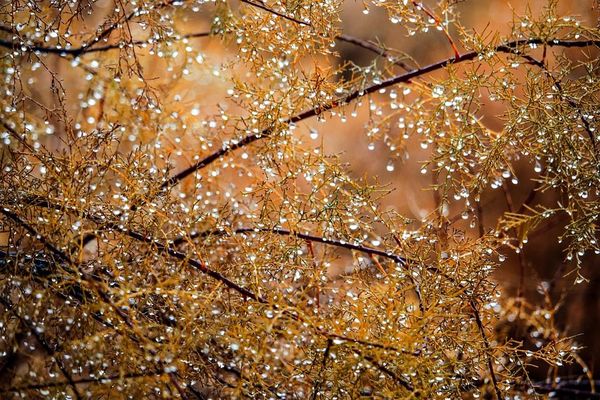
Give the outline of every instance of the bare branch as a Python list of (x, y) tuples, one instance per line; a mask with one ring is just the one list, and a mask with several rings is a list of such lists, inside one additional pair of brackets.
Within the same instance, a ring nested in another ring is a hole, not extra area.
[[(415, 78), (444, 68), (452, 64), (473, 60), (481, 54), (477, 50), (461, 54), (458, 60), (454, 57), (448, 58), (437, 62), (393, 77), (382, 82), (363, 89), (358, 89), (343, 98), (328, 104), (324, 104), (291, 117), (281, 123), (285, 125), (299, 122), (339, 107), (356, 99), (376, 92), (382, 89), (401, 83), (405, 83)], [(218, 150), (169, 178), (161, 184), (161, 188), (166, 190), (176, 185), (184, 179), (220, 159), (227, 154), (273, 135), (273, 128), (265, 128), (261, 132), (249, 135), (225, 145)], [(549, 46), (565, 47), (569, 48), (578, 47), (600, 46), (600, 40), (566, 40), (554, 39), (547, 41), (540, 39), (525, 39), (508, 42), (497, 46), (493, 49), (499, 52), (520, 55), (519, 47), (535, 44), (545, 44)]]

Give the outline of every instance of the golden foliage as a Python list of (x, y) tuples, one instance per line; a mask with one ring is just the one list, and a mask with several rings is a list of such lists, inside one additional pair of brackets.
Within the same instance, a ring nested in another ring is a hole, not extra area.
[[(505, 292), (491, 276), (512, 249), (520, 252), (530, 233), (557, 216), (565, 215), (565, 256), (581, 282), (586, 253), (598, 252), (600, 166), (598, 150), (599, 28), (562, 13), (557, 0), (514, 15), (510, 33), (474, 32), (462, 23), (459, 8), (468, 2), (371, 1), (355, 13), (357, 18), (377, 10), (409, 37), (440, 35), (451, 56), (423, 67), (399, 50), (343, 33), (346, 6), (340, 1), (227, 1), (141, 0), (128, 2), (14, 1), (0, 5), (0, 59), (4, 96), (0, 99), (2, 248), (0, 254), (0, 369), (2, 398), (424, 398), (536, 398), (557, 387), (529, 379), (530, 365), (544, 366), (551, 374), (578, 358), (579, 345), (556, 325), (551, 295), (539, 307)], [(433, 178), (434, 208), (412, 219), (382, 205), (391, 190), (368, 177), (361, 179), (327, 145), (331, 131), (362, 123), (369, 147), (359, 153), (393, 173), (411, 154), (426, 154), (419, 172)], [(484, 226), (485, 200), (496, 188), (503, 192), (508, 210)], [(522, 180), (537, 183), (522, 203), (513, 202), (508, 186)], [(341, 43), (376, 57), (367, 67), (356, 64), (340, 50)], [(502, 108), (499, 130), (481, 118), (481, 111), (493, 103)], [(556, 195), (551, 206), (532, 203), (545, 192)], [(510, 327), (523, 326), (533, 344), (520, 339)], [(518, 172), (523, 163), (533, 171)]]

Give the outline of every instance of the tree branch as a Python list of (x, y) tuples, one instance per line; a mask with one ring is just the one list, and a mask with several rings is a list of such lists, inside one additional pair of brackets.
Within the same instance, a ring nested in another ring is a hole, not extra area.
[[(382, 89), (401, 83), (405, 83), (415, 78), (444, 68), (452, 64), (456, 64), (475, 59), (481, 54), (477, 50), (462, 54), (459, 59), (451, 57), (411, 71), (397, 75), (382, 82), (362, 89), (357, 89), (345, 97), (300, 113), (285, 120), (282, 124), (287, 125), (305, 120), (346, 104), (354, 100), (376, 92)], [(275, 131), (272, 126), (261, 131), (230, 142), (211, 154), (167, 179), (160, 185), (161, 189), (166, 190), (176, 185), (181, 181), (196, 172), (208, 166), (229, 153), (258, 141), (272, 136)], [(537, 38), (516, 40), (493, 47), (495, 51), (504, 53), (520, 55), (519, 47), (527, 45), (542, 44), (553, 46), (570, 48), (579, 47), (600, 46), (600, 40), (567, 40), (555, 39), (547, 41)]]
[(71, 381), (59, 381), (15, 387), (4, 390), (0, 390), (0, 393), (11, 393), (23, 391), (44, 389), (60, 387), (75, 384), (109, 384), (115, 381), (126, 379), (132, 379), (161, 376), (166, 374), (166, 372), (157, 370), (155, 371), (148, 371), (136, 373), (130, 373), (119, 375), (114, 375), (99, 377), (88, 377), (76, 379), (72, 379)]
[[(271, 233), (284, 236), (292, 236), (301, 239), (356, 251), (371, 255), (375, 255), (390, 259), (399, 264), (406, 265), (406, 259), (393, 253), (370, 247), (348, 243), (344, 241), (333, 239), (329, 239), (322, 237), (309, 234), (305, 234), (284, 229), (278, 228), (246, 228), (233, 229), (232, 234), (261, 233)], [(188, 241), (197, 238), (215, 236), (223, 236), (228, 235), (228, 232), (221, 230), (210, 230), (191, 234), (187, 236), (175, 239), (172, 243), (175, 247)]]
[(491, 377), (497, 400), (502, 400), (503, 398), (501, 392), (499, 388), (498, 383), (493, 364), (491, 353), (491, 349), (480, 314), (474, 301), (472, 299), (469, 303), (472, 309), (473, 313), (476, 323), (484, 344), (484, 348), (486, 352), (487, 363), (489, 371)]
[[(269, 304), (268, 300), (256, 294), (250, 290), (235, 283), (219, 273), (209, 268), (202, 262), (191, 258), (186, 254), (173, 248), (172, 244), (164, 245), (159, 240), (129, 229), (125, 228), (119, 224), (107, 221), (100, 217), (73, 209), (67, 206), (61, 206), (39, 196), (29, 195), (19, 201), (21, 203), (52, 209), (76, 212), (83, 218), (130, 237), (138, 241), (152, 245), (161, 253), (165, 253), (185, 263), (218, 281), (245, 297), (263, 304)], [(376, 348), (395, 351), (400, 353), (418, 356), (420, 352), (412, 352), (381, 344), (348, 337), (328, 332), (321, 328), (312, 326), (318, 333), (328, 338), (332, 338)], [(365, 248), (372, 254), (385, 256), (405, 265), (405, 258), (375, 249)], [(0, 205), (0, 212), (15, 219), (28, 226), (26, 222), (21, 220), (18, 216), (6, 208)], [(315, 236), (302, 234), (304, 239), (312, 238), (323, 243), (329, 243), (329, 241)], [(290, 312), (284, 311), (292, 319), (298, 321), (304, 321), (303, 317)], [(32, 233), (43, 240), (43, 243), (48, 243), (42, 236), (38, 234), (30, 227)], [(359, 250), (359, 246), (348, 244), (349, 248)], [(442, 275), (454, 283), (453, 279), (442, 273)], [(58, 253), (63, 253), (68, 261), (68, 256), (58, 249)], [(56, 248), (50, 244), (49, 249)], [(432, 267), (431, 271), (438, 271)], [(280, 230), (284, 233), (289, 231)], [(272, 306), (279, 309), (277, 305)], [(419, 296), (420, 305), (421, 300)]]
[(297, 19), (287, 15), (278, 12), (272, 9), (265, 6), (265, 5), (248, 0), (240, 0), (241, 2), (263, 10), (278, 16), (282, 18), (293, 22), (304, 26), (311, 26), (311, 24)]
[(369, 41), (358, 38), (345, 34), (341, 34), (335, 37), (337, 40), (352, 44), (370, 51), (389, 60), (394, 64), (399, 66), (407, 71), (414, 70), (406, 64), (400, 60), (396, 60), (396, 57), (384, 48), (374, 44)]
[[(148, 38), (150, 39), (131, 41), (124, 41), (102, 46), (90, 47), (83, 46), (74, 48), (69, 48), (51, 47), (34, 44), (30, 45), (0, 39), (0, 46), (10, 49), (20, 48), (24, 48), (28, 51), (45, 53), (49, 54), (68, 55), (75, 57), (85, 54), (89, 54), (99, 52), (103, 52), (115, 49), (120, 49), (126, 46), (138, 46), (155, 43), (159, 43), (162, 41), (152, 38)], [(198, 32), (181, 35), (176, 39), (198, 38), (211, 36), (211, 32)]]
[(0, 295), (0, 303), (18, 319), (30, 332), (33, 335), (44, 350), (54, 361), (63, 375), (67, 380), (66, 384), (71, 386), (76, 398), (80, 400), (83, 399), (77, 388), (76, 383), (68, 370), (63, 363), (60, 358), (55, 356), (56, 352), (46, 340), (43, 334), (31, 324), (29, 320), (24, 318), (16, 311), (14, 306), (10, 300)]
[[(0, 212), (27, 231), (48, 249), (58, 258), (62, 261), (76, 268), (79, 277), (92, 285), (102, 300), (111, 307), (118, 317), (133, 331), (135, 331), (135, 327), (128, 314), (116, 306), (111, 300), (108, 294), (99, 288), (97, 284), (89, 279), (87, 274), (81, 273), (77, 264), (63, 251), (48, 241), (44, 236), (40, 234), (30, 225), (15, 213), (4, 207), (0, 207)], [(186, 400), (186, 396), (174, 373), (168, 373), (170, 379), (183, 399)], [(148, 349), (149, 353), (155, 355), (156, 351), (152, 349)], [(77, 392), (77, 399), (81, 398)], [(53, 353), (48, 354), (52, 356)]]

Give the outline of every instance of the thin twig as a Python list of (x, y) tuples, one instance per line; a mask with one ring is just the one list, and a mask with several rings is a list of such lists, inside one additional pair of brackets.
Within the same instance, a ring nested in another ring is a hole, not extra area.
[(455, 60), (457, 60), (461, 57), (458, 49), (453, 39), (450, 35), (446, 27), (442, 22), (439, 17), (436, 16), (426, 5), (415, 0), (411, 0), (413, 6), (419, 10), (422, 10), (428, 16), (435, 21), (436, 25), (442, 30), (448, 41), (454, 53)]
[(403, 377), (399, 376), (388, 368), (381, 364), (372, 357), (371, 356), (362, 354), (359, 350), (355, 350), (355, 353), (362, 356), (366, 360), (376, 367), (380, 371), (392, 378), (396, 382), (402, 386), (406, 389), (412, 392), (414, 391), (414, 387)]
[(474, 301), (470, 300), (469, 304), (472, 309), (478, 329), (482, 337), (486, 353), (487, 363), (490, 374), (492, 381), (493, 386), (498, 400), (502, 400), (503, 398), (501, 392), (499, 388), (498, 383), (493, 364), (491, 353), (491, 347), (487, 338), (480, 314)]
[[(0, 46), (10, 49), (23, 48), (27, 51), (39, 52), (42, 53), (64, 55), (70, 55), (76, 57), (86, 54), (109, 51), (115, 49), (121, 49), (127, 46), (140, 46), (149, 44), (160, 43), (160, 40), (149, 38), (150, 39), (131, 41), (127, 41), (104, 45), (105, 46), (87, 47), (83, 46), (74, 48), (68, 48), (52, 47), (32, 44), (30, 45), (0, 39)], [(208, 37), (212, 34), (209, 32), (199, 32), (195, 33), (185, 34), (175, 38), (176, 39), (182, 39)]]
[(241, 2), (263, 10), (295, 23), (306, 26), (311, 26), (310, 23), (305, 22), (297, 19), (293, 17), (280, 13), (272, 9), (267, 7), (263, 4), (248, 0), (240, 0)]
[(313, 391), (311, 396), (311, 400), (316, 400), (321, 386), (323, 381), (322, 374), (326, 367), (327, 362), (329, 357), (330, 350), (334, 342), (330, 339), (327, 339), (326, 346), (321, 363), (320, 369), (313, 386)]
[(352, 44), (370, 51), (380, 56), (384, 57), (390, 61), (394, 64), (399, 66), (407, 71), (414, 70), (402, 61), (395, 58), (398, 58), (384, 48), (376, 45), (369, 41), (345, 34), (341, 34), (335, 37), (337, 40)]

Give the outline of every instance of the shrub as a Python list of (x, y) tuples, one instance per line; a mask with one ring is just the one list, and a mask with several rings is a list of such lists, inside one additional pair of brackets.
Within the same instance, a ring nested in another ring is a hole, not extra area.
[[(579, 345), (554, 321), (558, 305), (542, 281), (543, 302), (527, 301), (523, 288), (527, 265), (521, 252), (529, 237), (551, 221), (564, 224), (561, 240), (569, 279), (582, 284), (587, 254), (598, 253), (600, 167), (598, 149), (598, 49), (600, 34), (597, 26), (564, 13), (564, 5), (554, 0), (514, 15), (510, 33), (478, 32), (463, 24), (459, 12), (473, 2), (365, 1), (363, 13), (380, 12), (377, 32), (387, 23), (408, 36), (441, 38), (446, 55), (425, 66), (396, 49), (342, 32), (342, 1), (143, 1), (124, 2), (15, 1), (2, 5), (1, 56), (4, 95), (1, 99), (2, 167), (0, 199), (3, 229), (0, 271), (2, 397), (15, 398), (361, 398), (535, 398), (550, 391), (575, 395), (555, 381), (541, 383), (529, 378), (535, 365), (555, 377), (561, 365), (577, 360)], [(430, 210), (418, 199), (411, 205), (427, 211), (410, 218), (386, 202), (415, 165), (427, 182)], [(514, 297), (491, 275), (513, 251), (520, 253), (520, 284)], [(352, 158), (328, 150), (337, 130), (342, 136), (359, 126), (369, 143), (351, 136)], [(361, 157), (386, 171), (361, 176), (352, 167)], [(366, 66), (348, 56), (354, 51), (374, 58)], [(498, 197), (507, 203), (505, 213), (490, 204)], [(367, 18), (352, 4), (344, 6), (358, 17)], [(526, 332), (527, 340), (511, 332), (516, 325)], [(389, 187), (375, 177), (394, 176)], [(552, 238), (547, 248), (562, 248)], [(410, 165), (409, 154), (423, 162)], [(511, 186), (524, 189), (517, 197)]]

